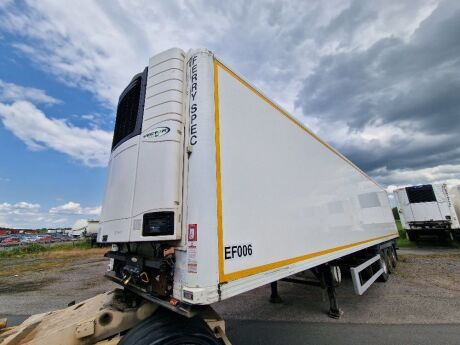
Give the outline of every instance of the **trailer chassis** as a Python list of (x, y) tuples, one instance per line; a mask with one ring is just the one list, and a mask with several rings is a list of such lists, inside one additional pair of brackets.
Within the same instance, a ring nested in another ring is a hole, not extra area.
[(406, 236), (409, 241), (416, 241), (421, 236), (437, 236), (441, 239), (443, 238), (447, 239), (454, 240), (455, 235), (455, 231), (452, 227), (452, 224), (450, 220), (440, 220), (436, 221), (417, 221), (409, 222), (409, 229), (405, 229), (406, 233)]
[[(357, 295), (361, 295), (376, 281), (387, 282), (389, 274), (395, 269), (398, 260), (395, 241), (391, 240), (386, 242), (351, 255), (310, 269), (316, 280), (298, 276), (284, 278), (279, 281), (312, 286), (320, 287), (328, 293), (329, 305), (328, 316), (335, 319), (339, 319), (343, 312), (339, 307), (336, 289), (341, 284), (341, 268), (349, 268), (355, 292)], [(271, 295), (269, 301), (272, 303), (282, 303), (282, 299), (279, 294), (277, 281), (271, 283)]]

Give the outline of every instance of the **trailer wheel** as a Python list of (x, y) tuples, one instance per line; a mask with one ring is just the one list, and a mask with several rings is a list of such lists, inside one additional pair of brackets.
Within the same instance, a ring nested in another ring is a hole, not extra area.
[(388, 281), (389, 277), (389, 268), (387, 263), (388, 261), (387, 251), (385, 250), (380, 250), (379, 252), (380, 256), (380, 260), (381, 266), (383, 269), (383, 273), (376, 279), (380, 282), (384, 282)]
[(166, 309), (161, 308), (151, 316), (140, 323), (129, 331), (122, 339), (118, 345), (179, 345), (183, 344), (200, 345), (222, 345), (222, 342), (216, 338), (203, 319), (197, 316), (189, 319)]
[(395, 268), (392, 263), (390, 252), (390, 247), (386, 247), (388, 248), (383, 249), (384, 257), (388, 269), (388, 273), (390, 274), (393, 273)]
[(393, 270), (396, 269), (397, 265), (397, 261), (396, 251), (394, 247), (393, 246), (389, 246), (391, 247), (388, 247), (388, 254), (390, 261), (390, 263), (393, 268)]
[(406, 230), (406, 236), (407, 240), (408, 240), (412, 242), (417, 240), (417, 236), (414, 232), (410, 230)]

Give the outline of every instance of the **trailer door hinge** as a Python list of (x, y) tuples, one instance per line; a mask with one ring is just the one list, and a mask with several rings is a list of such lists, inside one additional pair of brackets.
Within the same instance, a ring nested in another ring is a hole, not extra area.
[(217, 286), (218, 290), (217, 288), (218, 296), (218, 301), (221, 301), (222, 299), (221, 293), (222, 295), (221, 288), (221, 284), (218, 284)]
[(193, 150), (193, 146), (191, 145), (187, 145), (187, 153), (190, 155), (191, 154)]

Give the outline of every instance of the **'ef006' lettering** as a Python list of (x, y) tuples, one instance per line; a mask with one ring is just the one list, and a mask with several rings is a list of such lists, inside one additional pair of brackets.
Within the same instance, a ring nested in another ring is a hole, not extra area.
[(225, 256), (225, 260), (233, 259), (236, 258), (240, 258), (250, 256), (252, 256), (253, 252), (252, 244), (244, 244), (246, 245), (242, 245), (226, 246), (224, 249)]

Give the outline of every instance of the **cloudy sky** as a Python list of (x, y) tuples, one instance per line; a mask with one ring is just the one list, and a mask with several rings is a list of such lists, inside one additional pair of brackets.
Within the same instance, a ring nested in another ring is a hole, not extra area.
[(117, 98), (132, 76), (144, 68), (150, 56), (174, 46), (184, 49), (203, 47), (210, 49), (308, 126), (328, 141), (389, 190), (395, 186), (444, 181), (460, 184), (460, 1), (341, 1), (154, 1), (0, 1), (0, 225), (30, 227), (72, 225), (78, 218), (97, 218), (102, 200)]

